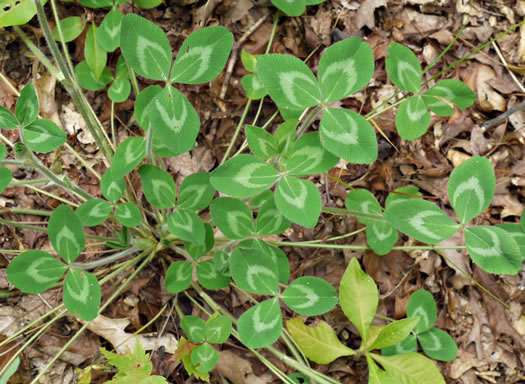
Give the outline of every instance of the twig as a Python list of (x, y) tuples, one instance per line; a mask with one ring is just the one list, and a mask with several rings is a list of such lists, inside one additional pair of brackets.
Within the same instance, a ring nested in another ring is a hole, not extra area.
[(510, 108), (505, 112), (494, 118), (482, 124), (481, 127), (484, 131), (493, 127), (500, 123), (502, 121), (506, 119), (511, 115), (516, 112), (521, 110), (525, 110), (525, 100)]

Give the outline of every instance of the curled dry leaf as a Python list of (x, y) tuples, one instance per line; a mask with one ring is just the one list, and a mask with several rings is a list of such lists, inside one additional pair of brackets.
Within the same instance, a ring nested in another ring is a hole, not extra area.
[(227, 350), (220, 351), (220, 357), (215, 368), (217, 372), (226, 378), (234, 384), (264, 384), (270, 382), (270, 377), (265, 376), (261, 377), (255, 376), (252, 369), (251, 363), (244, 359), (243, 359), (231, 351)]
[(507, 101), (487, 82), (497, 76), (493, 69), (486, 65), (478, 63), (474, 65), (472, 70), (464, 82), (477, 94), (477, 101), (480, 109), (486, 112), (497, 110), (497, 111), (506, 111)]

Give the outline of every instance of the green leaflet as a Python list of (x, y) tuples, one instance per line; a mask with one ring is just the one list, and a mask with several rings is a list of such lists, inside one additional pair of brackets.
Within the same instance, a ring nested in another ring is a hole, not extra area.
[(12, 179), (12, 171), (6, 167), (0, 166), (0, 192), (1, 194), (10, 183)]
[(275, 203), (278, 209), (285, 217), (291, 221), (308, 228), (312, 228), (316, 225), (320, 215), (321, 209), (321, 198), (320, 193), (315, 185), (309, 181), (292, 177), (283, 177), (277, 186), (275, 193)]
[(395, 321), (383, 327), (382, 328), (371, 346), (366, 349), (370, 351), (390, 346), (402, 341), (407, 337), (417, 324), (419, 322), (419, 318), (415, 317), (411, 317), (401, 320)]
[(95, 276), (86, 271), (71, 268), (67, 274), (64, 283), (64, 291), (63, 298), (64, 304), (68, 310), (73, 316), (78, 317), (85, 321), (90, 321), (96, 318), (101, 300), (101, 292), (99, 283)]
[(419, 384), (423, 383), (428, 384), (446, 384), (438, 368), (435, 363), (421, 355), (416, 353), (405, 353), (405, 354), (390, 356), (382, 356), (375, 354), (371, 354), (369, 355), (385, 369), (385, 371), (393, 375), (403, 384)]
[(198, 215), (192, 211), (181, 209), (176, 209), (171, 215), (168, 220), (168, 230), (174, 235), (185, 241), (191, 242), (196, 245), (204, 245), (205, 241), (205, 229), (204, 224)]
[(101, 47), (108, 52), (112, 52), (116, 50), (120, 43), (120, 37), (121, 25), (123, 17), (124, 17), (117, 7), (114, 7), (107, 13), (99, 27), (96, 33), (97, 40)]
[(118, 103), (123, 102), (127, 100), (130, 94), (131, 90), (131, 86), (129, 80), (126, 78), (116, 78), (108, 90), (108, 95), (113, 102)]
[(455, 105), (461, 109), (465, 109), (471, 106), (474, 102), (476, 97), (474, 93), (467, 85), (460, 81), (453, 79), (447, 79), (438, 82), (434, 86), (424, 93), (424, 95), (441, 97)]
[(398, 233), (396, 229), (389, 223), (385, 221), (378, 221), (367, 224), (366, 229), (367, 242), (374, 252), (379, 255), (384, 255), (388, 254), (396, 243), (398, 239)]
[(255, 73), (256, 71), (256, 67), (257, 57), (260, 57), (260, 55), (255, 55), (251, 54), (245, 50), (243, 48), (241, 51), (241, 61), (245, 69), (249, 72)]
[(91, 70), (86, 61), (81, 61), (75, 68), (75, 73), (80, 85), (86, 90), (95, 91), (102, 89), (106, 86), (111, 82), (113, 78), (111, 73), (107, 67), (103, 70), (101, 77), (97, 79), (94, 74)]
[(484, 270), (490, 273), (515, 275), (522, 269), (522, 257), (520, 254), (520, 249), (515, 239), (503, 229), (489, 226), (467, 227), (464, 232), (465, 238), (465, 243), (470, 256), (474, 262)]
[(133, 203), (130, 202), (118, 205), (117, 205), (115, 209), (115, 215), (118, 221), (123, 225), (127, 227), (135, 227), (141, 224), (142, 218), (140, 209)]
[(271, 186), (278, 178), (279, 174), (275, 168), (252, 155), (242, 154), (232, 158), (213, 171), (210, 176), (210, 183), (219, 191), (233, 197), (251, 197), (263, 191)]
[(46, 252), (38, 250), (30, 250), (20, 254), (11, 261), (7, 267), (7, 276), (9, 281), (17, 288), (24, 292), (31, 293), (40, 293), (45, 291), (61, 278), (67, 268), (65, 264), (57, 260), (52, 256)]
[(323, 99), (327, 103), (342, 99), (358, 91), (367, 85), (372, 77), (374, 70), (374, 59), (372, 49), (368, 43), (364, 42), (359, 37), (354, 37), (343, 40), (332, 45), (323, 54), (319, 63), (318, 76)]
[(39, 104), (36, 92), (33, 83), (28, 83), (22, 90), (16, 104), (15, 109), (15, 114), (18, 121), (22, 126), (26, 126), (35, 121), (38, 115), (39, 111)]
[(349, 348), (339, 341), (335, 332), (326, 322), (320, 321), (318, 326), (306, 326), (301, 318), (293, 318), (286, 322), (287, 328), (294, 340), (309, 359), (319, 364), (328, 364), (342, 356), (351, 356), (355, 354), (355, 351)]
[(388, 372), (384, 371), (378, 367), (374, 360), (370, 356), (370, 354), (366, 354), (366, 358), (369, 369), (369, 384), (401, 384), (399, 380), (394, 376)]
[(282, 331), (282, 316), (278, 299), (274, 298), (262, 302), (253, 307), (241, 315), (238, 321), (238, 330), (241, 342), (249, 348), (264, 348), (274, 343), (279, 337)]
[(229, 276), (223, 274), (221, 270), (216, 267), (214, 260), (206, 260), (198, 263), (196, 267), (197, 273), (197, 277), (199, 282), (205, 289), (216, 290), (227, 287), (230, 282)]
[(409, 199), (419, 198), (422, 194), (417, 187), (408, 186), (395, 189), (393, 192), (388, 195), (385, 203), (385, 207), (387, 208), (400, 202)]
[(279, 107), (280, 109), (303, 110), (309, 107), (317, 105), (321, 103), (321, 95), (319, 85), (314, 76), (306, 64), (299, 59), (293, 56), (280, 54), (269, 54), (260, 57), (257, 61), (257, 73), (264, 86), (271, 97)]
[(242, 239), (251, 236), (254, 231), (253, 219), (251, 210), (245, 203), (238, 199), (226, 197), (222, 197), (214, 200), (210, 206), (210, 211), (214, 222), (224, 235), (232, 239)]
[(250, 150), (258, 157), (264, 160), (270, 159), (276, 157), (279, 153), (277, 141), (272, 135), (265, 130), (261, 128), (251, 125), (247, 125), (245, 128), (246, 139), (247, 139)]
[(18, 128), (18, 122), (13, 114), (6, 108), (2, 106), (0, 106), (0, 129), (5, 129), (9, 130)]
[(300, 314), (306, 316), (314, 316), (326, 313), (332, 309), (338, 302), (337, 293), (331, 284), (319, 278), (313, 277), (302, 277), (293, 281), (285, 290), (280, 297), (291, 309)]
[(386, 57), (386, 67), (387, 73), (393, 84), (402, 90), (416, 93), (420, 91), (422, 78), (422, 73), (419, 61), (414, 53), (408, 48), (398, 43), (392, 42), (387, 49), (388, 54)]
[(203, 343), (203, 344), (194, 349), (191, 354), (191, 359), (192, 363), (196, 366), (196, 370), (202, 372), (207, 372), (213, 369), (219, 359), (220, 355), (209, 343)]
[(341, 308), (349, 320), (356, 326), (360, 333), (363, 341), (366, 345), (368, 338), (368, 329), (373, 318), (374, 318), (379, 300), (377, 287), (373, 279), (361, 270), (359, 263), (356, 258), (352, 259), (345, 272), (341, 281), (339, 293), (339, 299)]
[(327, 151), (321, 145), (318, 132), (313, 132), (304, 135), (297, 140), (292, 147), (286, 163), (286, 172), (291, 175), (298, 176), (306, 176), (306, 175), (322, 173), (332, 168), (340, 159)]
[(525, 232), (519, 224), (503, 223), (495, 226), (504, 230), (513, 237), (517, 244), (519, 248), (522, 261), (525, 261)]
[(363, 214), (363, 215), (356, 214), (356, 217), (359, 222), (363, 224), (370, 224), (381, 220), (382, 212), (382, 208), (372, 193), (365, 189), (355, 189), (347, 194), (345, 201), (345, 205), (348, 210), (356, 211)]
[(281, 10), (289, 16), (300, 16), (305, 10), (307, 4), (305, 0), (271, 0), (272, 4), (276, 7)]
[(8, 380), (16, 373), (20, 363), (20, 357), (17, 356), (14, 360), (4, 372), (0, 378), (0, 384), (8, 384)]
[(274, 136), (277, 141), (279, 153), (280, 153), (282, 157), (287, 158), (289, 147), (295, 142), (296, 136), (296, 129), (299, 122), (297, 119), (292, 119), (284, 122), (278, 127), (274, 134)]
[(395, 345), (382, 348), (382, 356), (390, 356), (398, 354), (403, 354), (409, 352), (417, 352), (418, 350), (417, 339), (415, 335), (409, 334), (405, 339), (400, 342), (395, 344)]
[(129, 14), (123, 17), (121, 27), (120, 45), (122, 53), (127, 62), (133, 69), (138, 74), (149, 79), (167, 81), (169, 74), (171, 65), (172, 57), (170, 45), (168, 40), (161, 28), (146, 19), (135, 14)]
[(216, 191), (214, 187), (210, 183), (210, 178), (209, 173), (194, 173), (186, 177), (181, 184), (178, 196), (177, 203), (179, 208), (194, 210), (198, 211), (206, 208), (210, 203)]
[(111, 168), (108, 168), (103, 175), (101, 179), (100, 184), (101, 190), (105, 198), (112, 202), (117, 202), (123, 195), (125, 191), (126, 185), (124, 178), (116, 179), (113, 177)]
[(195, 343), (203, 343), (206, 339), (206, 324), (202, 318), (195, 316), (185, 316), (180, 320), (180, 325), (186, 334), (189, 340)]
[(273, 259), (268, 257), (258, 249), (250, 249), (237, 247), (233, 252), (230, 259), (230, 270), (232, 278), (239, 287), (249, 292), (265, 295), (276, 295), (278, 287), (278, 277), (277, 266)]
[(186, 97), (180, 92), (172, 86), (167, 86), (155, 96), (147, 106), (146, 113), (154, 130), (154, 137), (165, 143), (169, 143), (168, 147), (171, 152), (175, 154), (182, 154), (193, 148), (200, 126), (200, 121), (197, 113)]
[(120, 143), (115, 152), (111, 165), (111, 174), (114, 179), (121, 179), (133, 170), (136, 166), (140, 164), (144, 158), (146, 153), (146, 140), (142, 137), (130, 137)]
[(139, 168), (138, 172), (141, 179), (146, 198), (151, 205), (161, 208), (170, 208), (175, 205), (176, 187), (175, 183), (171, 175), (167, 172), (159, 168), (152, 165), (143, 165)]
[(413, 140), (418, 138), (425, 134), (430, 124), (431, 117), (426, 105), (422, 97), (417, 95), (404, 100), (401, 104), (396, 114), (395, 122), (396, 128), (400, 136), (405, 140)]
[(41, 152), (51, 152), (66, 142), (67, 137), (64, 131), (58, 127), (55, 123), (49, 120), (39, 119), (24, 127), (24, 137), (28, 148), (34, 151)]
[(175, 61), (171, 70), (171, 77), (170, 81), (179, 83), (190, 84), (200, 84), (208, 82), (212, 80), (222, 71), (225, 66), (233, 45), (233, 34), (226, 28), (222, 26), (213, 26), (204, 28), (193, 32), (183, 43), (178, 53)]
[(185, 291), (191, 283), (192, 279), (192, 264), (184, 261), (176, 261), (172, 264), (171, 264), (167, 271), (165, 279), (165, 285), (167, 290), (172, 293), (176, 293)]
[(443, 98), (434, 96), (430, 96), (425, 93), (422, 97), (428, 109), (439, 116), (445, 116), (443, 117), (451, 116), (455, 113), (455, 109)]
[(262, 251), (266, 258), (270, 258), (272, 262), (276, 264), (278, 273), (278, 277), (279, 283), (286, 284), (288, 283), (290, 276), (290, 264), (286, 255), (282, 250), (276, 247), (270, 245), (264, 241), (260, 239), (248, 239), (239, 243), (237, 247), (241, 248), (256, 249)]
[(4, 160), (7, 155), (7, 150), (6, 146), (2, 143), (0, 143), (0, 160)]
[(100, 224), (105, 221), (112, 212), (113, 208), (111, 204), (104, 200), (100, 199), (92, 199), (88, 200), (75, 210), (75, 212), (80, 219), (83, 226), (95, 226)]
[(453, 338), (449, 334), (438, 328), (433, 328), (417, 336), (418, 340), (425, 354), (436, 360), (445, 361), (450, 361), (455, 359), (457, 355), (457, 346)]
[(259, 235), (268, 235), (279, 234), (283, 232), (291, 226), (291, 222), (282, 215), (278, 210), (276, 206), (275, 201), (271, 193), (271, 198), (265, 201), (260, 208), (255, 225), (256, 227), (256, 233)]
[(106, 66), (107, 58), (107, 53), (105, 49), (98, 43), (96, 35), (97, 28), (94, 22), (88, 30), (86, 37), (84, 51), (86, 61), (89, 67), (94, 74), (96, 79), (100, 79), (104, 70)]
[[(80, 3), (85, 6), (91, 8), (103, 8), (112, 6), (113, 2), (112, 0), (79, 0)], [(117, 1), (120, 3), (120, 0)]]
[[(0, 27), (6, 27), (10, 26), (26, 24), (35, 16), (36, 12), (36, 8), (32, 1), (28, 0), (23, 0), (19, 1), (15, 0), (7, 0), (2, 3), (2, 11), (0, 14)], [(46, 4), (46, 0), (42, 1), (42, 5)]]
[(452, 236), (457, 230), (459, 226), (448, 217), (441, 209), (431, 202), (421, 199), (406, 199), (388, 207), (384, 213), (385, 220), (392, 224), (398, 230), (417, 240), (430, 244), (436, 244)]
[(437, 318), (437, 307), (432, 294), (425, 290), (421, 289), (416, 291), (410, 296), (407, 308), (407, 317), (419, 317), (419, 321), (414, 330), (417, 333), (425, 332), (432, 328)]
[(56, 251), (67, 263), (71, 263), (79, 256), (85, 245), (85, 235), (81, 221), (77, 214), (67, 205), (61, 205), (54, 210), (50, 217), (48, 224), (48, 235), (53, 247)]
[(210, 224), (204, 222), (204, 233), (205, 231), (204, 240), (204, 244), (200, 245), (191, 242), (185, 241), (184, 246), (186, 250), (194, 260), (198, 260), (199, 258), (203, 256), (213, 248), (214, 244), (214, 233), (213, 229)]
[(154, 8), (161, 4), (162, 2), (162, 0), (138, 0), (134, 2), (140, 7), (146, 9)]
[(249, 74), (242, 77), (241, 83), (245, 91), (248, 98), (254, 100), (258, 100), (264, 97), (267, 93), (263, 85), (256, 74)]
[[(69, 42), (75, 40), (83, 31), (85, 27), (86, 23), (81, 17), (77, 16), (72, 16), (60, 20), (58, 24), (62, 32), (64, 38), (63, 42)], [(61, 41), (58, 30), (58, 26), (56, 26), (53, 31), (53, 36), (56, 41)]]
[(206, 338), (208, 342), (216, 344), (221, 344), (227, 341), (231, 333), (232, 329), (232, 320), (225, 316), (217, 316), (219, 317), (209, 319), (206, 325)]
[(496, 180), (494, 171), (492, 166), (486, 157), (475, 156), (456, 167), (451, 173), (448, 184), (448, 193), (450, 201), (462, 224), (466, 223), (481, 213), (488, 208), (494, 197)]
[(377, 158), (378, 150), (377, 141), (374, 129), (366, 119), (352, 110), (333, 108), (325, 108), (320, 125), (321, 144), (329, 151), (346, 161), (358, 164), (366, 164), (374, 162)]

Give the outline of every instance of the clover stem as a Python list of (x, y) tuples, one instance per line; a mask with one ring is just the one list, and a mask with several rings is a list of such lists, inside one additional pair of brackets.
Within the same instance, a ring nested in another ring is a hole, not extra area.
[(246, 118), (250, 107), (252, 102), (252, 99), (248, 99), (244, 110), (240, 120), (239, 121), (235, 130), (234, 134), (224, 155), (219, 165), (222, 165), (228, 158), (232, 150), (238, 136)]
[(127, 249), (104, 258), (90, 262), (84, 263), (72, 263), (71, 265), (76, 268), (87, 270), (88, 269), (93, 269), (122, 259), (134, 253), (139, 251), (139, 249), (133, 247), (128, 249)]
[(53, 199), (57, 200), (61, 202), (69, 205), (75, 208), (79, 208), (79, 204), (77, 204), (66, 199), (44, 190), (39, 188), (32, 185), (28, 185), (25, 187), (33, 190), (39, 193), (47, 196)]
[(63, 33), (60, 22), (60, 19), (57, 11), (56, 4), (55, 0), (50, 0), (54, 20), (55, 18), (56, 28), (62, 45), (62, 49), (65, 60), (70, 72), (69, 73), (72, 78), (74, 75), (74, 68), (67, 48), (67, 44), (65, 41)]
[(306, 130), (313, 122), (317, 116), (323, 108), (323, 106), (319, 105), (318, 105), (309, 113), (305, 119), (305, 120), (298, 129), (297, 132), (297, 138), (301, 137), (302, 135)]
[(78, 159), (81, 164), (85, 167), (99, 180), (101, 180), (101, 176), (83, 159), (77, 151), (75, 151), (67, 142), (63, 145)]
[[(5, 143), (11, 147), (12, 147), (15, 145), (1, 133), (0, 134), (0, 139), (5, 142)], [(1, 76), (1, 71), (0, 74)]]

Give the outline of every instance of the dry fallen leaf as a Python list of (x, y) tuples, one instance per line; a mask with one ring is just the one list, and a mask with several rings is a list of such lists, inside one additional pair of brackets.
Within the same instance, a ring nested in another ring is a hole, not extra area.
[(243, 359), (231, 351), (229, 350), (224, 350), (220, 352), (220, 357), (215, 369), (218, 373), (226, 378), (234, 384), (265, 384), (271, 381), (269, 376), (265, 374), (263, 378), (254, 375), (251, 364), (247, 360)]
[(365, 26), (372, 30), (375, 28), (375, 20), (374, 13), (377, 8), (382, 7), (386, 7), (386, 0), (365, 0), (360, 6), (358, 11), (354, 17), (354, 22), (357, 29), (361, 29), (364, 25)]
[(486, 112), (497, 110), (498, 111), (505, 111), (507, 103), (505, 99), (497, 92), (494, 89), (488, 82), (490, 80), (496, 77), (496, 73), (487, 65), (476, 63), (468, 76), (465, 80), (466, 84), (477, 94), (477, 101), (480, 109)]

